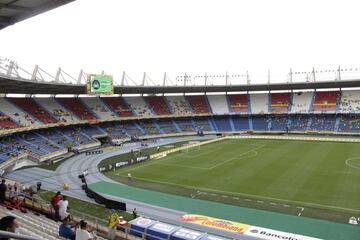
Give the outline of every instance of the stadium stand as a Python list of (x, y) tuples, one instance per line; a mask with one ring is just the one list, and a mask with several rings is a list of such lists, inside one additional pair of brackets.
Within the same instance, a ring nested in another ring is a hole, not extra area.
[(193, 113), (210, 113), (211, 111), (209, 108), (208, 101), (207, 103), (206, 96), (204, 95), (200, 95), (196, 96), (186, 96), (187, 99), (191, 107)]
[(112, 111), (103, 103), (99, 97), (89, 97), (85, 98), (81, 98), (83, 104), (99, 118), (97, 119), (112, 119), (117, 115)]
[(268, 131), (268, 127), (270, 119), (265, 115), (259, 115), (257, 116), (253, 116), (252, 118), (253, 130), (258, 131)]
[(293, 114), (295, 115), (290, 115), (289, 121), (290, 123), (290, 130), (293, 131), (304, 132), (309, 129), (308, 128), (309, 119), (308, 115), (307, 115)]
[(134, 115), (132, 111), (125, 101), (122, 97), (102, 97), (101, 99), (108, 105), (111, 110), (119, 116), (124, 117), (132, 116)]
[(178, 116), (181, 116), (190, 114), (191, 112), (189, 105), (183, 96), (167, 96), (166, 98), (173, 113)]
[(359, 113), (360, 111), (360, 91), (356, 90), (351, 90), (349, 91), (342, 91), (340, 104), (339, 108), (341, 113)]
[(294, 93), (293, 94), (293, 101), (291, 107), (291, 113), (309, 113), (313, 97), (313, 93), (311, 92), (296, 92)]
[(41, 125), (41, 122), (36, 119), (26, 112), (23, 111), (10, 102), (5, 98), (0, 98), (0, 104), (1, 108), (0, 108), (2, 113), (12, 119), (17, 125), (21, 126), (40, 125)]
[(196, 130), (194, 124), (191, 120), (192, 119), (188, 119), (187, 118), (183, 119), (175, 119), (174, 121), (175, 123), (179, 128), (182, 132), (195, 132)]
[(227, 102), (226, 95), (207, 95), (207, 98), (211, 107), (213, 114), (217, 114), (222, 115), (226, 114), (230, 111), (229, 110)]
[(337, 103), (338, 99), (340, 96), (340, 92), (335, 91), (333, 92), (315, 92), (315, 99), (313, 105), (313, 112), (316, 113), (335, 113)]
[(5, 115), (0, 112), (0, 130), (3, 129), (9, 129), (18, 127), (18, 125), (10, 119), (10, 117)]
[(171, 113), (167, 104), (163, 96), (148, 96), (148, 97), (144, 97), (149, 106), (155, 114), (160, 115), (170, 115)]
[(290, 98), (290, 94), (288, 93), (272, 93), (271, 96), (271, 112), (274, 113), (287, 113), (289, 108)]
[(272, 115), (270, 118), (271, 123), (270, 130), (273, 131), (286, 131), (287, 128), (289, 128), (289, 122), (288, 115)]
[(158, 121), (157, 119), (157, 123), (160, 128), (161, 129), (163, 133), (167, 133), (167, 134), (171, 133), (175, 133), (179, 132), (179, 131), (171, 120), (159, 119)]
[(217, 131), (224, 132), (229, 132), (233, 131), (233, 130), (230, 123), (230, 118), (226, 117), (221, 117), (217, 116), (219, 117), (214, 117), (214, 121), (216, 126)]
[(248, 113), (248, 95), (246, 94), (237, 94), (235, 95), (228, 95), (229, 102), (230, 106), (230, 111), (236, 113)]
[(58, 101), (65, 107), (74, 113), (79, 119), (84, 120), (90, 121), (94, 121), (97, 119), (89, 109), (84, 105), (80, 99), (81, 98), (57, 98)]
[(153, 113), (142, 97), (124, 97), (124, 99), (127, 103), (130, 108), (136, 115), (145, 117), (153, 115)]
[(312, 115), (311, 117), (311, 121), (310, 130), (321, 131), (334, 131), (335, 125), (335, 115)]
[(46, 124), (53, 123), (57, 122), (57, 121), (52, 115), (39, 105), (31, 98), (8, 98), (8, 100), (15, 104), (20, 108), (33, 116), (42, 122)]
[(78, 117), (71, 112), (65, 108), (58, 102), (57, 102), (55, 98), (35, 98), (37, 99), (33, 99), (38, 103), (56, 118), (60, 121), (65, 122), (78, 121), (79, 119)]
[(249, 121), (249, 117), (245, 116), (232, 116), (232, 119), (235, 131), (243, 131), (250, 130)]
[(269, 113), (269, 95), (266, 93), (262, 94), (250, 94), (251, 106), (251, 112), (254, 114), (264, 114)]

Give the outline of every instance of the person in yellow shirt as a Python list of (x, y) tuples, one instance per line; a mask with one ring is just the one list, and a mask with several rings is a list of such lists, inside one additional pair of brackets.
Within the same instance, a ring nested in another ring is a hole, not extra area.
[(116, 210), (112, 209), (111, 210), (111, 214), (108, 219), (108, 239), (111, 240), (115, 240), (116, 234), (117, 224), (118, 226), (119, 221), (119, 217), (117, 213), (116, 214)]

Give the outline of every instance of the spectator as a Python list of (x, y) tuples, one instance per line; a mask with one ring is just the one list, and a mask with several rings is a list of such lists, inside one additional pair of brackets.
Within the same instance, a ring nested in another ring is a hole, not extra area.
[(61, 221), (65, 219), (65, 218), (69, 216), (69, 213), (67, 211), (68, 206), (68, 202), (66, 196), (63, 196), (61, 200), (58, 202), (59, 212), (59, 216)]
[(92, 233), (88, 231), (87, 224), (84, 220), (81, 220), (80, 223), (80, 228), (76, 230), (75, 240), (95, 240), (98, 238), (92, 234)]
[(111, 209), (111, 214), (108, 219), (108, 226), (107, 224), (108, 230), (108, 239), (111, 240), (115, 240), (116, 234), (116, 229), (119, 222), (119, 217), (114, 209)]
[(67, 239), (75, 240), (75, 233), (71, 228), (70, 222), (70, 218), (68, 217), (66, 217), (63, 221), (63, 222), (59, 227), (59, 236), (63, 237)]
[(55, 220), (59, 220), (60, 219), (59, 214), (59, 208), (58, 204), (61, 199), (61, 192), (59, 191), (52, 197), (51, 202), (51, 204), (54, 209), (55, 213)]
[(0, 203), (4, 203), (6, 199), (6, 195), (7, 187), (5, 183), (6, 182), (5, 179), (2, 179), (0, 186)]
[[(0, 230), (15, 233), (16, 229), (18, 228), (18, 224), (15, 217), (13, 216), (6, 216), (0, 219)], [(0, 238), (0, 240), (7, 240), (10, 238)]]
[(138, 209), (134, 208), (132, 213), (133, 215), (133, 219), (137, 218), (138, 215), (137, 210)]

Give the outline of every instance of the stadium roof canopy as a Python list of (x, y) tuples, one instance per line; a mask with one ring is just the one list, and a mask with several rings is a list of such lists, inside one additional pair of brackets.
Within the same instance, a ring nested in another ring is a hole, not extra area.
[[(316, 82), (286, 83), (260, 84), (255, 84), (231, 85), (191, 86), (114, 86), (114, 94), (142, 94), (177, 93), (217, 92), (258, 91), (294, 90), (309, 89), (319, 89), (342, 88), (351, 88), (360, 87), (360, 79), (358, 80), (323, 81)], [(86, 94), (86, 88), (84, 84), (70, 84), (51, 82), (43, 82), (17, 79), (0, 75), (0, 93), (31, 94)]]
[(53, 9), (71, 2), (75, 0), (0, 0), (0, 29), (2, 29), (18, 22), (34, 16)]

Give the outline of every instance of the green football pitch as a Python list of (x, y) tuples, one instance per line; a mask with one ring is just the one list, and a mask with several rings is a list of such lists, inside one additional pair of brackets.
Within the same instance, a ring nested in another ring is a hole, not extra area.
[(266, 140), (250, 139), (230, 139), (204, 145), (199, 148), (194, 148), (186, 152), (173, 153), (163, 158), (152, 160), (107, 173), (112, 178), (119, 181), (126, 181), (126, 177), (129, 172), (133, 175), (133, 180), (130, 184), (137, 186), (183, 195), (190, 197), (223, 202), (225, 203), (276, 211), (299, 215), (323, 218), (337, 221), (346, 222), (349, 216), (360, 216), (360, 143), (350, 143), (307, 141)]

